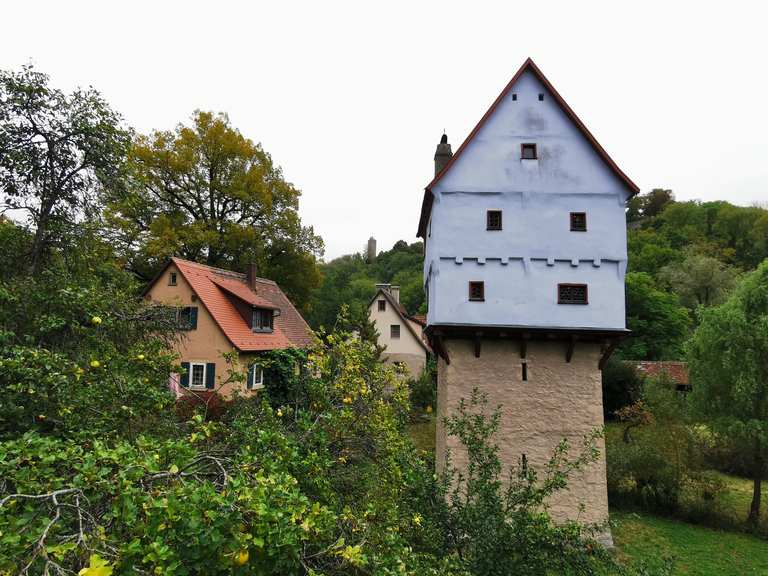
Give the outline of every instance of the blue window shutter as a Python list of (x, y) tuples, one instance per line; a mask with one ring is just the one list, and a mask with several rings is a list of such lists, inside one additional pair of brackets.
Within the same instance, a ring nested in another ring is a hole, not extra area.
[(195, 329), (197, 328), (198, 308), (196, 307), (191, 307), (190, 310), (190, 328), (194, 330)]
[(206, 370), (206, 389), (213, 389), (215, 384), (215, 363), (207, 363)]
[(253, 364), (249, 366), (248, 370), (246, 386), (247, 390), (252, 388), (255, 369), (255, 367)]
[(181, 365), (182, 369), (182, 373), (180, 376), (180, 383), (181, 387), (187, 388), (189, 387), (190, 371), (190, 362), (182, 362)]

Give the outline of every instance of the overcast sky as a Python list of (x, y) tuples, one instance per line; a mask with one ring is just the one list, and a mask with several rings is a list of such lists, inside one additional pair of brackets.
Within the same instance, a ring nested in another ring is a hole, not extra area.
[(768, 4), (761, 2), (615, 2), (478, 1), (340, 2), (189, 2), (152, 1), (94, 2), (19, 0), (3, 4), (0, 40), (0, 68), (17, 68), (30, 61), (52, 77), (53, 85), (69, 90), (78, 85), (97, 87), (136, 130), (169, 129), (199, 108), (227, 112), (234, 126), (268, 150), (290, 181), (302, 190), (301, 215), (326, 241), (326, 259), (361, 250), (370, 235), (377, 237), (379, 249), (388, 249), (398, 239), (414, 242), (423, 189), (432, 176), (434, 149), (444, 128), (455, 150), (525, 59), (530, 55), (622, 169), (645, 191), (655, 187), (672, 188), (678, 199), (725, 200), (744, 205), (768, 201)]

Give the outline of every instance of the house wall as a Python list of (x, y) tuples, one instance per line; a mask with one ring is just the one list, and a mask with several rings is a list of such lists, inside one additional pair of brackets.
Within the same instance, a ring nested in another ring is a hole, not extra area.
[[(482, 342), (480, 359), (475, 357), (473, 343), (467, 340), (444, 340), (450, 361), (448, 365), (441, 357), (438, 362), (438, 385), (436, 461), (439, 470), (444, 468), (446, 452), (450, 451), (453, 466), (466, 470), (467, 454), (456, 437), (446, 436), (442, 419), (453, 414), (461, 398), (470, 399), (474, 387), (488, 396), (488, 414), (498, 405), (502, 405), (500, 428), (494, 440), (499, 446), (501, 459), (506, 469), (518, 463), (524, 453), (528, 463), (542, 473), (559, 442), (564, 439), (569, 440), (571, 458), (578, 456), (584, 436), (603, 426), (601, 375), (598, 365), (601, 353), (598, 343), (577, 343), (570, 363), (565, 361), (565, 342), (529, 342), (527, 349), (528, 380), (523, 382), (519, 343), (507, 340), (486, 340)], [(567, 491), (557, 494), (547, 503), (556, 522), (575, 518), (585, 523), (601, 523), (608, 519), (608, 507), (604, 442), (600, 440), (597, 446), (600, 452), (599, 460), (569, 478)], [(606, 531), (604, 541), (610, 543), (610, 533)]]
[[(158, 278), (146, 296), (152, 301), (175, 306), (194, 306), (198, 308), (197, 329), (183, 332), (183, 337), (176, 347), (180, 362), (197, 362), (208, 363), (212, 362), (216, 364), (216, 390), (225, 397), (231, 397), (235, 390), (244, 395), (255, 394), (253, 390), (247, 390), (244, 383), (224, 383), (228, 378), (231, 367), (221, 355), (235, 349), (218, 326), (203, 304), (200, 299), (193, 299), (194, 293), (176, 266), (172, 262), (167, 268), (162, 277)], [(241, 355), (239, 359), (241, 371), (247, 371), (247, 365), (255, 356)], [(177, 286), (168, 285), (171, 272), (177, 273)]]
[[(525, 73), (433, 189), (434, 198), (425, 247), (424, 279), (428, 294), (428, 324), (519, 325), (624, 329), (624, 276), (626, 269), (626, 228), (624, 211), (629, 192), (530, 70)], [(556, 304), (556, 283), (588, 283), (591, 303), (583, 310)], [(484, 280), (487, 300), (489, 292), (501, 296), (480, 305), (467, 302), (468, 281)], [(503, 230), (486, 231), (486, 211), (502, 209)], [(570, 212), (587, 212), (587, 232), (570, 231)], [(538, 160), (520, 160), (520, 144), (535, 143), (538, 148)], [(544, 101), (538, 101), (538, 93), (544, 93)]]
[[(405, 362), (412, 377), (418, 377), (423, 370), (426, 363), (426, 349), (413, 335), (406, 324), (407, 321), (417, 334), (421, 334), (422, 327), (416, 323), (403, 319), (382, 296), (378, 296), (369, 307), (369, 317), (373, 322), (379, 334), (378, 344), (386, 348), (382, 356), (388, 363)], [(400, 339), (392, 339), (390, 326), (394, 324), (400, 325)], [(386, 304), (386, 310), (380, 313), (378, 309), (378, 300), (384, 300)]]

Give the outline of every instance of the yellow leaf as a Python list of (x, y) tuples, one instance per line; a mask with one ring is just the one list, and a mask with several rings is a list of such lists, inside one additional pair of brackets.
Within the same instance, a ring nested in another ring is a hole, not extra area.
[(82, 569), (78, 572), (78, 576), (111, 576), (113, 569), (108, 562), (95, 554), (90, 556), (89, 566)]

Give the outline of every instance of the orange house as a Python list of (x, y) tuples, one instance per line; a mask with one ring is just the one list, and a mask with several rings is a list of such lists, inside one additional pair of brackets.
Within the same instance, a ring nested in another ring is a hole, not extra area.
[[(185, 335), (178, 343), (177, 348), (183, 370), (178, 377), (178, 383), (181, 388), (203, 392), (215, 390), (225, 397), (231, 397), (235, 391), (249, 396), (264, 387), (264, 373), (258, 362), (260, 354), (271, 350), (291, 348), (306, 348), (312, 343), (313, 337), (311, 329), (277, 284), (273, 281), (257, 277), (254, 265), (244, 274), (212, 267), (177, 258), (172, 258), (145, 291), (145, 297), (156, 303), (177, 307)], [(238, 352), (238, 369), (247, 375), (245, 383), (231, 381), (230, 375), (235, 366), (224, 359), (223, 353)]]

